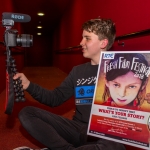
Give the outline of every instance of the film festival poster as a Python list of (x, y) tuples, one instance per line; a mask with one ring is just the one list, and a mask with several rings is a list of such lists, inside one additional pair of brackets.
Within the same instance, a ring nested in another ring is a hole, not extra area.
[(144, 149), (150, 149), (150, 103), (148, 103), (148, 99), (150, 99), (150, 53), (147, 51), (129, 51), (131, 52), (123, 51), (117, 51), (113, 52), (108, 50), (107, 52), (102, 52), (100, 56), (99, 68), (98, 69), (97, 78), (92, 105), (89, 123), (87, 134), (93, 136), (110, 140), (133, 146)]

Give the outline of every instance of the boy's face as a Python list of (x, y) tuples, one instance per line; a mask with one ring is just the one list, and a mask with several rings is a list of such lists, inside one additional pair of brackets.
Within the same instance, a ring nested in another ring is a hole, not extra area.
[(106, 81), (106, 85), (109, 89), (111, 97), (114, 101), (117, 106), (124, 106), (130, 103), (134, 100), (135, 100), (136, 97), (138, 93), (141, 86), (142, 82), (139, 78), (135, 77), (134, 78), (134, 73), (130, 71), (126, 74), (118, 77), (111, 81)]
[(88, 32), (85, 30), (83, 30), (83, 35), (82, 35), (83, 37), (81, 42), (80, 43), (80, 44), (82, 47), (83, 56), (86, 58), (89, 58), (94, 61), (98, 61), (99, 63), (99, 60), (100, 52), (106, 48), (106, 46), (104, 46), (103, 41), (102, 39), (101, 42), (98, 38), (98, 36), (92, 32)]

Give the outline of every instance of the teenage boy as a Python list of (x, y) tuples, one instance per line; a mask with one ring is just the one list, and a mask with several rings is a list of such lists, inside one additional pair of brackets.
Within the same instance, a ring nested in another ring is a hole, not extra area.
[[(47, 147), (47, 149), (54, 150), (73, 150), (71, 149), (80, 150), (125, 150), (125, 148), (122, 144), (102, 139), (96, 138), (91, 142), (93, 143), (88, 142), (87, 130), (89, 119), (93, 95), (86, 93), (87, 89), (88, 90), (94, 91), (100, 55), (101, 51), (105, 51), (111, 48), (115, 38), (116, 31), (114, 23), (109, 19), (93, 19), (84, 23), (82, 27), (83, 31), (83, 38), (80, 44), (82, 47), (83, 56), (90, 59), (90, 62), (73, 67), (72, 71), (69, 74), (66, 78), (61, 84), (61, 85), (53, 90), (47, 90), (31, 82), (26, 78), (24, 74), (19, 73), (14, 76), (14, 79), (20, 78), (22, 81), (23, 89), (30, 93), (33, 97), (35, 99), (41, 103), (52, 107), (57, 106), (61, 104), (75, 94), (75, 101), (76, 105), (75, 114), (72, 120), (70, 120), (47, 111), (34, 107), (29, 106), (22, 109), (19, 114), (19, 118), (22, 125), (27, 131), (31, 136)], [(22, 148), (18, 148), (19, 150), (24, 149)], [(86, 103), (82, 103), (86, 100)]]

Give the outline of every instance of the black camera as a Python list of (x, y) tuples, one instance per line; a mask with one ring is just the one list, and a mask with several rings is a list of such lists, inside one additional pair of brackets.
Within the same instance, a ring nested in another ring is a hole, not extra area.
[(5, 12), (5, 13), (2, 14), (2, 24), (6, 29), (4, 35), (4, 44), (6, 47), (6, 56), (7, 54), (6, 63), (6, 94), (5, 113), (7, 114), (11, 114), (13, 110), (14, 102), (14, 101), (18, 102), (21, 101), (25, 101), (24, 93), (23, 91), (22, 82), (20, 78), (14, 80), (13, 77), (13, 76), (17, 74), (18, 72), (16, 68), (15, 60), (12, 56), (10, 47), (20, 46), (23, 47), (29, 47), (33, 45), (33, 37), (32, 35), (24, 34), (19, 35), (17, 30), (11, 28), (14, 26), (14, 22), (29, 22), (31, 18), (30, 17), (30, 16), (25, 14), (21, 14)]
[(21, 34), (19, 35), (17, 30), (9, 29), (11, 30), (7, 30), (7, 34), (5, 34), (5, 44), (10, 47), (20, 46), (23, 47), (29, 47), (33, 45), (33, 36), (28, 34)]
[(3, 20), (2, 18), (2, 25), (7, 28), (6, 29), (4, 37), (4, 41), (6, 46), (11, 47), (19, 46), (24, 47), (29, 47), (33, 45), (33, 36), (28, 34), (21, 34), (19, 35), (17, 30), (15, 29), (11, 29), (13, 25), (14, 27), (14, 22), (29, 22), (30, 20), (30, 16), (24, 14), (10, 13), (3, 13), (2, 16)]

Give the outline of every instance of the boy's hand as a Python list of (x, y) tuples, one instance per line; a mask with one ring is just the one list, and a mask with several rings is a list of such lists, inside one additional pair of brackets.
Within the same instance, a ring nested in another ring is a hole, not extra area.
[(146, 99), (149, 104), (150, 102), (150, 93), (147, 93), (145, 96), (145, 101)]
[(23, 73), (17, 73), (13, 78), (14, 80), (19, 78), (22, 82), (23, 88), (25, 91), (27, 89), (30, 83), (30, 82)]

